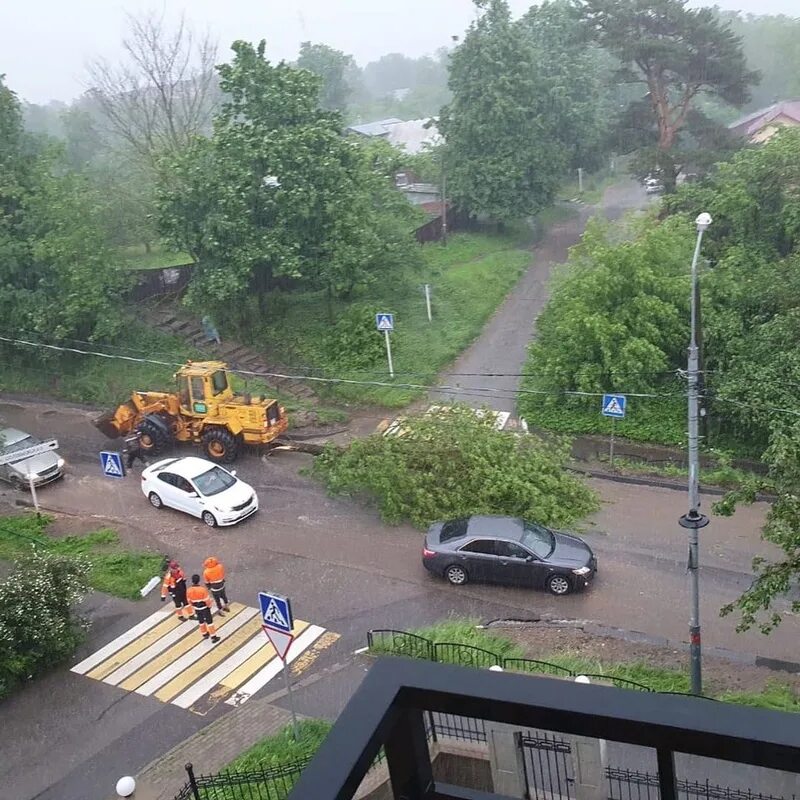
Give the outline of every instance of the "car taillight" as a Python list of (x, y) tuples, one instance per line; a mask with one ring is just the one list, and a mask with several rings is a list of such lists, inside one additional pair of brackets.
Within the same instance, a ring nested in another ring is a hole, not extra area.
[(428, 549), (427, 548), (423, 548), (423, 557), (432, 557), (436, 555), (436, 552)]

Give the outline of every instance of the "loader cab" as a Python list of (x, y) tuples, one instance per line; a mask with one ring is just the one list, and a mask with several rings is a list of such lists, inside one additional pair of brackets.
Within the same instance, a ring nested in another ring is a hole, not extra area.
[(224, 365), (220, 362), (203, 362), (194, 364), (190, 363), (176, 374), (178, 396), (182, 413), (192, 416), (203, 416), (207, 414), (211, 404), (227, 402), (232, 396), (232, 392)]

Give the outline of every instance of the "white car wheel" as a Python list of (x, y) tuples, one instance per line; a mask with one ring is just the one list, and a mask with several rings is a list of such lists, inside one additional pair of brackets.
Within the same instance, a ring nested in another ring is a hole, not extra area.
[(202, 521), (208, 526), (213, 528), (217, 526), (217, 522), (213, 514), (208, 511), (204, 511), (202, 515)]
[(149, 501), (154, 508), (159, 509), (163, 508), (163, 503), (159, 495), (154, 492), (150, 492), (148, 496)]

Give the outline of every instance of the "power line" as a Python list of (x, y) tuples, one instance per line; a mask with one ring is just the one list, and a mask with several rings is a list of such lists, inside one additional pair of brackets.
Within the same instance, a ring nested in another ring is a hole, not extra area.
[[(471, 387), (361, 380), (337, 377), (327, 377), (276, 372), (247, 370), (238, 368), (228, 370), (236, 374), (259, 378), (270, 378), (291, 381), (305, 381), (326, 384), (367, 386), (372, 387), (414, 390), (462, 395), (501, 395), (505, 398), (514, 397), (519, 394), (546, 396), (602, 397), (606, 392), (588, 392), (569, 390), (504, 389), (493, 387)], [(88, 356), (168, 367), (173, 368), (183, 366), (181, 362), (170, 362), (147, 358), (107, 353), (1, 336), (0, 341), (11, 344), (45, 349), (58, 352), (66, 352)], [(620, 392), (628, 397), (649, 398), (667, 398), (683, 396), (680, 392), (664, 393)]]

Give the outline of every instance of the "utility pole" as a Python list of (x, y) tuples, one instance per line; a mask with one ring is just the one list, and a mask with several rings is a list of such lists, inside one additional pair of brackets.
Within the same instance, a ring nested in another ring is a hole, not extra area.
[(697, 327), (697, 267), (703, 234), (713, 221), (709, 213), (702, 213), (696, 218), (697, 238), (691, 268), (691, 335), (688, 353), (688, 452), (689, 470), (688, 489), (689, 511), (679, 519), (680, 526), (689, 530), (688, 570), (691, 584), (690, 647), (690, 673), (692, 694), (702, 695), (702, 664), (699, 601), (699, 541), (698, 530), (709, 524), (708, 518), (700, 512), (699, 485), (699, 399), (698, 395), (699, 363)]
[(447, 210), (446, 187), (446, 175), (444, 163), (444, 159), (442, 159), (441, 190), (441, 209), (442, 231), (442, 244), (447, 245)]

